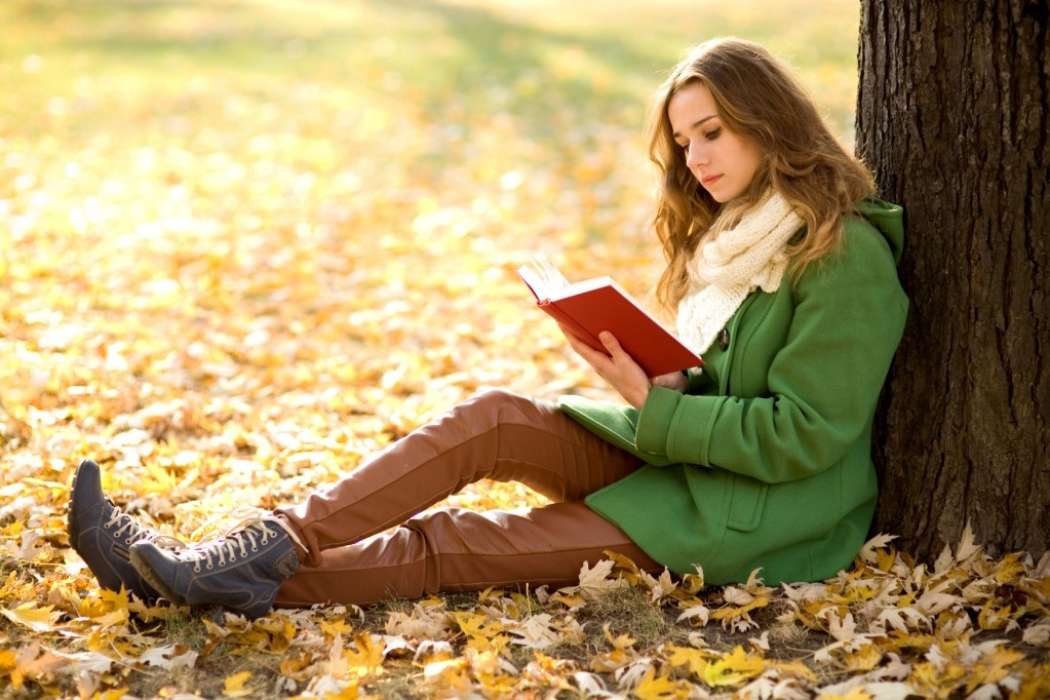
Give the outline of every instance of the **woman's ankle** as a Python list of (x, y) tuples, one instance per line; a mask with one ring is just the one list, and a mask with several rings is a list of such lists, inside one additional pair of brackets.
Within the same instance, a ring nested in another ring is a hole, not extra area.
[(305, 544), (300, 534), (297, 529), (284, 514), (276, 511), (271, 514), (274, 520), (288, 535), (292, 542), (298, 556), (301, 565), (306, 563), (310, 557), (310, 550)]

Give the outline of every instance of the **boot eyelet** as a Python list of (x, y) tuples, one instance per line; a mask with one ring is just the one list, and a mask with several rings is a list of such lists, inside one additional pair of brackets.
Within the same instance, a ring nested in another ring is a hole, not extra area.
[(193, 570), (194, 570), (195, 573), (200, 573), (201, 571), (201, 569), (199, 565), (195, 565)]
[(258, 551), (258, 547), (253, 545), (251, 548), (251, 551), (256, 552)]
[(268, 542), (269, 541), (267, 538), (263, 538), (261, 541), (261, 545), (265, 546)]
[(206, 565), (206, 567), (208, 570), (212, 570), (214, 568), (212, 564), (210, 563)]
[(129, 538), (125, 539), (125, 544), (130, 545), (134, 542), (134, 538)]

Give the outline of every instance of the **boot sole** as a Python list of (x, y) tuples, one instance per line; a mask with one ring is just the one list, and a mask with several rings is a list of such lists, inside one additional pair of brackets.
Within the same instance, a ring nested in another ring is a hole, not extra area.
[(70, 489), (70, 503), (67, 512), (67, 536), (70, 545), (76, 552), (78, 543), (75, 538), (75, 501), (73, 497), (76, 492), (77, 477), (79, 476), (81, 467), (83, 466), (83, 461), (75, 471)]
[(176, 595), (166, 584), (157, 577), (147, 562), (133, 549), (129, 552), (129, 558), (132, 565), (142, 578), (165, 598), (174, 603), (184, 605), (187, 603), (181, 597)]

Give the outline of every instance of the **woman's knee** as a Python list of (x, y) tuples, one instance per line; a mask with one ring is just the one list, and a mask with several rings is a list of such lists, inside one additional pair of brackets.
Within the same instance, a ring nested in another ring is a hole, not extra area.
[(504, 415), (513, 414), (520, 414), (524, 410), (535, 409), (535, 404), (530, 398), (502, 388), (492, 388), (478, 393), (459, 406), (465, 410), (484, 413), (493, 417), (494, 422), (499, 422)]
[(506, 389), (502, 388), (489, 388), (475, 394), (471, 399), (480, 403), (487, 404), (503, 405), (509, 403), (517, 403), (523, 401), (530, 401), (529, 398)]

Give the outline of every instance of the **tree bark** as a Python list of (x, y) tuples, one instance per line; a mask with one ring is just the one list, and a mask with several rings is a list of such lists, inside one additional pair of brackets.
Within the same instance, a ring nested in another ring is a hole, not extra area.
[(856, 151), (874, 170), (881, 196), (905, 207), (906, 241), (899, 274), (911, 300), (908, 323), (876, 418), (875, 457), (880, 473), (880, 499), (873, 531), (900, 534), (899, 547), (929, 561), (947, 543), (956, 543), (967, 521), (991, 555), (1023, 549), (1039, 558), (1050, 542), (1050, 174), (1050, 39), (1047, 0), (919, 1), (861, 0)]

